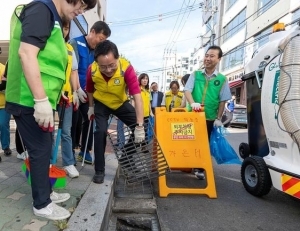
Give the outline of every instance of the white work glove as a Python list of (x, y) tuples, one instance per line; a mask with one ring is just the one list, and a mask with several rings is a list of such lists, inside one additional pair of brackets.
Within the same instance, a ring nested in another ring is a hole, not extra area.
[(140, 143), (144, 141), (145, 139), (145, 134), (144, 127), (136, 126), (134, 131), (134, 135), (135, 139), (134, 142), (136, 143)]
[(50, 103), (48, 99), (48, 97), (47, 97), (43, 99), (34, 99), (35, 104), (34, 107), (34, 113), (33, 115), (40, 128), (44, 131), (53, 132), (54, 128), (54, 121), (53, 114), (53, 110)]
[(79, 105), (80, 101), (79, 103), (79, 99), (78, 95), (76, 91), (74, 91), (73, 94), (73, 110), (76, 111), (78, 110)]
[(81, 87), (76, 91), (77, 93), (79, 98), (82, 103), (86, 103), (87, 101), (87, 96), (85, 92), (83, 91)]
[(213, 125), (217, 127), (222, 127), (223, 125), (223, 123), (218, 119), (215, 120)]
[(200, 112), (201, 108), (201, 104), (199, 103), (192, 103), (191, 106), (193, 111), (198, 112)]
[(88, 116), (89, 121), (90, 120), (93, 120), (95, 116), (94, 113), (94, 107), (92, 106), (90, 106), (88, 110), (88, 114), (87, 112)]

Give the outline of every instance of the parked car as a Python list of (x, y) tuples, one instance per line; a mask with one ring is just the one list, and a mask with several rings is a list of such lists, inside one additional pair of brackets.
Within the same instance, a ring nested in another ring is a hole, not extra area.
[[(233, 127), (235, 126), (239, 127), (243, 127), (247, 128), (247, 109), (245, 105), (237, 104), (235, 104), (235, 107), (233, 113), (233, 117), (231, 121), (228, 123), (223, 125), (226, 127), (232, 126)], [(222, 122), (225, 122), (227, 118), (227, 117), (224, 112), (224, 114), (222, 118)]]

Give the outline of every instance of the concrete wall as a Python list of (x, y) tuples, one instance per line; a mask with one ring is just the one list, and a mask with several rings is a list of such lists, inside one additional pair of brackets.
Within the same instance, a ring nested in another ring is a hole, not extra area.
[[(257, 1), (255, 0), (248, 0), (247, 7), (247, 12), (246, 17), (252, 16), (247, 20), (247, 30), (246, 37), (247, 39), (253, 36), (269, 26), (273, 24), (279, 19), (285, 15), (289, 13), (291, 0), (281, 0), (278, 2), (265, 12), (262, 15), (258, 16), (257, 15), (256, 11), (258, 10), (257, 5)], [(299, 5), (299, 0), (298, 3)]]

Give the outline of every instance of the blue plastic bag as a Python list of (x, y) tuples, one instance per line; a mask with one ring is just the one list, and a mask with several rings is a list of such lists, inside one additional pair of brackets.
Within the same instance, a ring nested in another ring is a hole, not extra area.
[(224, 136), (224, 128), (220, 128), (214, 127), (210, 138), (210, 148), (211, 154), (215, 159), (218, 165), (219, 164), (241, 164), (241, 162), (235, 151), (228, 142)]
[(153, 138), (154, 122), (154, 118), (153, 116), (149, 116), (148, 120), (147, 135), (147, 141), (150, 142)]

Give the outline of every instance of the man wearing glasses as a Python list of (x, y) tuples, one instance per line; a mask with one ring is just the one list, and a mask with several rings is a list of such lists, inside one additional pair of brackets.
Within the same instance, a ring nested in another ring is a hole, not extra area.
[[(118, 50), (115, 44), (108, 40), (105, 41), (98, 44), (95, 50), (95, 60), (89, 68), (87, 74), (87, 78), (86, 89), (88, 94), (89, 102), (88, 118), (91, 120), (95, 117), (96, 125), (96, 129), (94, 134), (94, 138), (97, 142), (94, 143), (95, 162), (95, 174), (92, 182), (100, 184), (104, 182), (105, 168), (105, 160), (104, 155), (106, 144), (108, 121), (110, 115), (112, 114), (116, 116), (129, 127), (132, 128), (132, 137), (134, 134), (134, 143), (142, 143), (145, 139), (145, 133), (143, 123), (144, 118), (142, 97), (138, 81), (134, 69), (128, 60), (119, 56)], [(128, 88), (129, 94), (134, 98), (135, 108), (131, 105), (128, 99), (126, 88)], [(132, 138), (129, 138), (128, 148), (127, 153), (134, 151), (129, 148), (133, 146), (131, 143)]]
[[(78, 62), (78, 68), (79, 82), (75, 92), (72, 94), (78, 95), (81, 102), (79, 106), (79, 110), (82, 116), (83, 122), (82, 126), (81, 143), (81, 149), (78, 156), (77, 160), (82, 161), (84, 155), (85, 157), (85, 163), (92, 164), (92, 158), (89, 151), (92, 149), (92, 143), (93, 137), (92, 135), (93, 129), (90, 129), (89, 139), (90, 140), (86, 141), (87, 133), (88, 135), (89, 120), (87, 116), (88, 108), (87, 96), (85, 92), (86, 84), (86, 74), (88, 67), (94, 60), (94, 50), (97, 44), (102, 41), (106, 40), (111, 34), (111, 30), (105, 22), (101, 21), (97, 21), (91, 28), (89, 34), (80, 36), (71, 40), (70, 41), (76, 55)], [(79, 112), (77, 111), (73, 113), (72, 124), (72, 129), (73, 151), (75, 148), (76, 129), (78, 120)], [(87, 151), (85, 155), (84, 154), (85, 145), (88, 141)]]
[(53, 220), (60, 220), (68, 218), (71, 214), (68, 210), (55, 204), (68, 200), (71, 196), (67, 193), (56, 193), (52, 191), (49, 178), (49, 166), (52, 147), (52, 134), (54, 127), (53, 110), (55, 110), (61, 94), (61, 90), (65, 80), (65, 71), (68, 55), (62, 31), (62, 23), (61, 18), (72, 20), (76, 16), (86, 10), (94, 8), (97, 2), (96, 0), (36, 0), (26, 5), (19, 5), (13, 13), (11, 24), (11, 33), (9, 53), (6, 94), (6, 110), (14, 116), (18, 129), (29, 154), (30, 166), (31, 185), (33, 201), (33, 211), (35, 215), (47, 218)]

